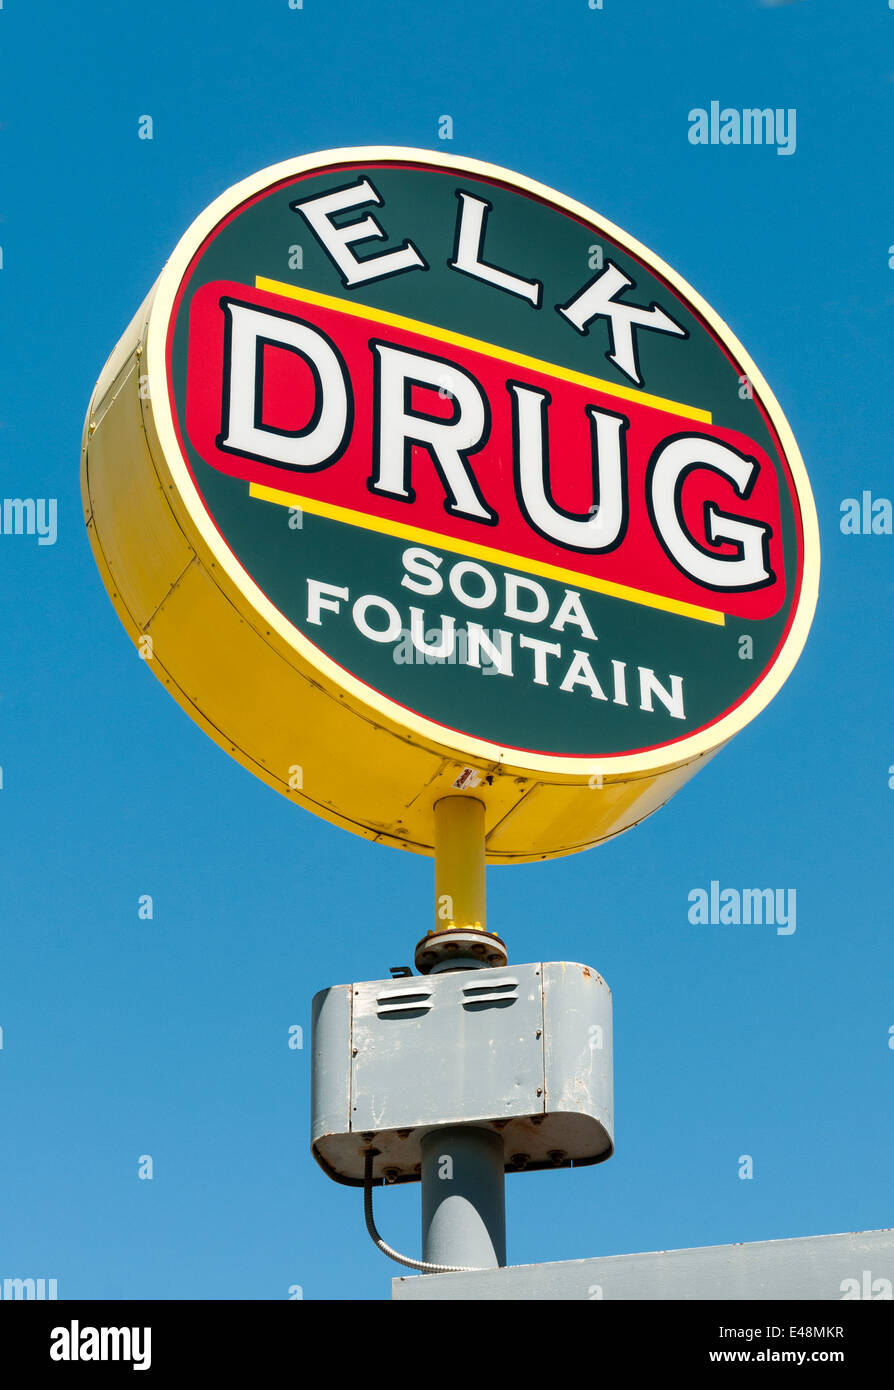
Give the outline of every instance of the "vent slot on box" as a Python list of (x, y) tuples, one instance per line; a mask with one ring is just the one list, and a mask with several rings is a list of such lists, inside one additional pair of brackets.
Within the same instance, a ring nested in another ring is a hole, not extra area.
[(474, 1009), (489, 1005), (506, 1006), (514, 1002), (518, 997), (519, 981), (513, 977), (505, 977), (495, 981), (491, 980), (484, 984), (468, 985), (463, 988), (463, 1008)]
[(431, 1009), (432, 990), (422, 987), (414, 986), (397, 989), (384, 990), (376, 998), (377, 1013), (380, 1017), (397, 1014), (412, 1014), (417, 1017)]

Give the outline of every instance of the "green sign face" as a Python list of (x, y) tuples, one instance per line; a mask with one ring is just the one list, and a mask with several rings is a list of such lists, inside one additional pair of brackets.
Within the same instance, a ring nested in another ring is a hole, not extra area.
[(773, 399), (723, 325), (675, 276), (622, 234), (563, 199), (536, 194), (501, 171), (474, 175), (436, 160), (368, 159), (358, 158), (277, 182), (230, 211), (203, 241), (182, 278), (170, 324), (167, 361), (170, 404), (186, 463), (210, 517), (241, 566), (294, 628), (371, 691), (450, 732), (545, 755), (624, 756), (667, 746), (707, 731), (744, 702), (770, 676), (792, 631), (804, 591), (806, 480), (790, 433)]

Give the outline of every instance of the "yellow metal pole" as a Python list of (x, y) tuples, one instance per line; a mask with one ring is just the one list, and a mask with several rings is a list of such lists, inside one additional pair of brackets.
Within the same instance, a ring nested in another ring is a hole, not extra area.
[(469, 796), (449, 796), (441, 799), (434, 805), (435, 827), (435, 933), (452, 929), (486, 931), (486, 915), (485, 807), (481, 801)]
[(449, 795), (438, 800), (434, 806), (435, 885), (435, 925), (417, 945), (415, 959), (417, 968), (423, 973), (506, 965), (506, 946), (496, 933), (487, 932), (486, 906), (485, 805), (476, 798), (466, 795)]

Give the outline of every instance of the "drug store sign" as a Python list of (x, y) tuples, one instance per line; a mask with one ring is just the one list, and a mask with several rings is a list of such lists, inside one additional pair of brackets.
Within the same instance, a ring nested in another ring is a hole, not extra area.
[(769, 701), (797, 660), (813, 613), (818, 569), (816, 519), (804, 467), (784, 416), (754, 364), (712, 309), (657, 257), (589, 209), (506, 169), (418, 150), (359, 149), (322, 154), (268, 170), (225, 194), (189, 230), (160, 280), (148, 319), (145, 415), (151, 415), (186, 532), (197, 529), (245, 596), (247, 620), (275, 626), (328, 689), (364, 701), (394, 728), (470, 755), (485, 747), (520, 764), (583, 770), (585, 760), (647, 769), (718, 747)]

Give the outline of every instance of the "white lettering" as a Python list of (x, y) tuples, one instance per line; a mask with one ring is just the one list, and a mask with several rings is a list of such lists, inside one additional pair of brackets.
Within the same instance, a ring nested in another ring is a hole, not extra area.
[(384, 239), (387, 235), (372, 215), (336, 228), (331, 216), (359, 208), (371, 202), (380, 207), (384, 202), (375, 187), (365, 177), (353, 185), (308, 199), (291, 202), (290, 208), (304, 217), (316, 237), (341, 273), (345, 286), (350, 287), (416, 268), (428, 269), (426, 262), (412, 243), (406, 240), (399, 248), (358, 259), (352, 248), (357, 243), (372, 239)]

